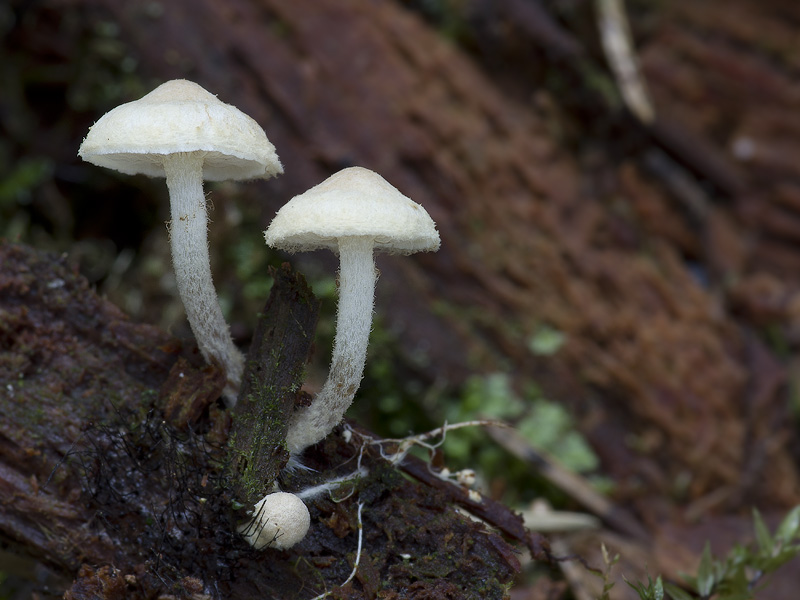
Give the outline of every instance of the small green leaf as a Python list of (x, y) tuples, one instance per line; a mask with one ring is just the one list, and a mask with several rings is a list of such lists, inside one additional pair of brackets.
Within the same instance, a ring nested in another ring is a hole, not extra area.
[(673, 584), (668, 583), (664, 585), (665, 591), (668, 597), (672, 600), (694, 600), (693, 596), (681, 588)]
[(635, 590), (638, 594), (641, 600), (648, 600), (648, 587), (644, 586), (641, 582), (630, 582), (623, 574), (623, 579), (628, 586)]
[(740, 544), (735, 544), (733, 548), (729, 552), (727, 556), (726, 563), (729, 569), (738, 569), (746, 564), (749, 559), (750, 561), (750, 551), (744, 546)]
[(774, 537), (784, 546), (788, 545), (796, 538), (800, 524), (800, 506), (797, 506), (788, 513), (779, 526)]
[(709, 598), (715, 586), (715, 571), (709, 543), (706, 542), (698, 568), (696, 582), (698, 594), (704, 598)]
[(556, 353), (562, 347), (566, 340), (565, 334), (558, 330), (548, 325), (540, 325), (529, 340), (529, 348), (536, 356), (550, 356)]
[(612, 567), (616, 565), (619, 561), (621, 556), (617, 552), (612, 558), (610, 555), (607, 548), (604, 543), (601, 543), (601, 551), (604, 563), (608, 567)]
[(623, 574), (623, 579), (627, 585), (637, 592), (641, 600), (664, 600), (664, 593), (662, 580), (660, 575), (654, 582), (648, 574), (648, 584), (646, 585), (641, 582), (630, 582)]
[(757, 561), (757, 566), (766, 573), (773, 572), (787, 562), (793, 559), (798, 554), (799, 546), (788, 546), (778, 551), (771, 555), (763, 561)]
[(771, 555), (774, 545), (771, 535), (767, 526), (760, 514), (758, 510), (754, 508), (753, 511), (754, 526), (756, 539), (760, 552), (766, 555)]
[(750, 553), (740, 565), (734, 565), (731, 561), (729, 557), (725, 564), (728, 572), (724, 576), (717, 586), (717, 590), (719, 594), (719, 599), (726, 598), (730, 600), (739, 599), (748, 599), (752, 597), (752, 582), (751, 577), (760, 569), (753, 563), (757, 558)]
[(661, 576), (658, 576), (654, 584), (653, 588), (653, 592), (652, 596), (653, 600), (664, 600), (664, 593), (663, 584)]

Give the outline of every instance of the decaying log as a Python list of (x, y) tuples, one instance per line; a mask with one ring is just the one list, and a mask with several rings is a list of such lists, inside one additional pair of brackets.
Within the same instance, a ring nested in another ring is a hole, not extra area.
[[(459, 515), (441, 490), (411, 483), (380, 458), (377, 446), (358, 448), (335, 436), (306, 458), (312, 470), (283, 477), (285, 488), (308, 487), (353, 471), (357, 459), (365, 473), (344, 488), (309, 501), (314, 526), (306, 539), (289, 552), (253, 550), (235, 531), (236, 523), (246, 520), (244, 509), (252, 494), (265, 494), (285, 461), (282, 440), (281, 428), (300, 386), (319, 307), (302, 277), (284, 268), (277, 272), (274, 287), (248, 358), (248, 382), (232, 416), (215, 404), (225, 380), (215, 369), (201, 366), (196, 348), (187, 347), (149, 326), (132, 323), (114, 306), (99, 298), (65, 260), (6, 243), (0, 245), (0, 379), (4, 395), (0, 434), (0, 533), (4, 542), (46, 564), (63, 582), (75, 578), (66, 598), (151, 598), (159, 594), (196, 598), (310, 598), (327, 589), (336, 597), (373, 598), (378, 589), (388, 598), (405, 597), (405, 590), (456, 598), (500, 598), (519, 566), (511, 547), (486, 528)], [(355, 563), (358, 537), (364, 537), (355, 578), (342, 588)], [(261, 477), (242, 469), (243, 456), (264, 471)], [(174, 409), (182, 393), (192, 409), (188, 413)], [(240, 485), (244, 476), (261, 483), (261, 489)], [(506, 509), (493, 508), (497, 519), (512, 518)], [(263, 418), (275, 431), (255, 429)]]
[(307, 358), (311, 351), (320, 307), (301, 275), (292, 272), (287, 264), (272, 273), (276, 283), (264, 309), (259, 315), (246, 365), (239, 401), (232, 412), (232, 422), (230, 449), (234, 455), (231, 461), (232, 476), (236, 484), (237, 497), (244, 503), (254, 504), (265, 495), (265, 482), (273, 482), (287, 462), (288, 454), (285, 445), (287, 418), (303, 395), (300, 386), (304, 380)]

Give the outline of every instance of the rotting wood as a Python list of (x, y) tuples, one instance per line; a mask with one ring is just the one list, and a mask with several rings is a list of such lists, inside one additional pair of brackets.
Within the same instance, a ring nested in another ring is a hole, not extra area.
[[(185, 347), (151, 327), (130, 322), (113, 306), (99, 298), (64, 260), (4, 242), (0, 246), (0, 312), (2, 318), (0, 381), (6, 394), (0, 426), (0, 534), (18, 553), (29, 554), (50, 567), (57, 582), (77, 578), (66, 594), (71, 599), (149, 598), (166, 592), (185, 597), (200, 594), (215, 598), (307, 598), (345, 582), (355, 546), (357, 503), (363, 503), (364, 555), (355, 582), (347, 585), (348, 598), (372, 598), (377, 589), (392, 590), (411, 585), (421, 593), (446, 586), (465, 591), (459, 598), (500, 598), (519, 566), (510, 546), (495, 534), (456, 513), (445, 494), (403, 478), (374, 453), (362, 452), (365, 475), (337, 502), (323, 496), (309, 502), (314, 524), (307, 538), (290, 552), (254, 551), (235, 531), (236, 522), (246, 518), (236, 494), (238, 473), (225, 470), (229, 418), (216, 406), (176, 421), (181, 429), (164, 420), (157, 390), (168, 381), (172, 392), (159, 397), (173, 406), (180, 389), (168, 375), (174, 363), (191, 383), (184, 391), (190, 400), (207, 385), (219, 387), (218, 373), (199, 364), (196, 349)], [(258, 417), (291, 409), (313, 335), (317, 305), (301, 277), (284, 268), (279, 271), (251, 358), (251, 393), (279, 408), (257, 412)], [(350, 466), (358, 450), (335, 435), (309, 457), (315, 470), (286, 476), (287, 488), (317, 484)], [(264, 453), (264, 488), (286, 459), (282, 453)], [(56, 587), (37, 591), (42, 597), (65, 592)], [(246, 399), (233, 417), (234, 421), (251, 408)], [(257, 389), (271, 380), (274, 393)], [(245, 427), (238, 430), (246, 442), (252, 438)], [(279, 365), (266, 365), (264, 359), (277, 356)]]
[(312, 348), (319, 311), (319, 303), (301, 275), (292, 271), (287, 263), (281, 269), (270, 272), (275, 281), (274, 290), (258, 319), (246, 365), (239, 401), (233, 411), (233, 422), (229, 447), (234, 456), (231, 466), (239, 500), (252, 504), (261, 499), (270, 489), (266, 486), (274, 481), (288, 459), (285, 443), (287, 420), (301, 394), (300, 385), (304, 380), (306, 363)]

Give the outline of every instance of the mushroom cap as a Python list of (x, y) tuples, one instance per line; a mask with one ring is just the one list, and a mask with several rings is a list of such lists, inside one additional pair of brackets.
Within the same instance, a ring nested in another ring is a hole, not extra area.
[(395, 254), (409, 254), (421, 251), (434, 251), (439, 248), (440, 240), (435, 224), (425, 209), (401, 193), (376, 172), (360, 167), (351, 167), (338, 172), (316, 186), (293, 198), (280, 209), (265, 233), (266, 244), (289, 251), (304, 251), (326, 248), (338, 253), (338, 239), (345, 237), (370, 237), (374, 239), (375, 250)]
[(281, 550), (288, 549), (302, 540), (307, 533), (310, 526), (310, 514), (304, 502), (296, 495), (285, 492), (275, 492), (267, 495), (255, 505), (253, 512), (253, 521), (239, 529), (245, 535), (250, 543), (257, 549), (271, 547)]
[(261, 127), (251, 118), (232, 105), (226, 104), (197, 84), (186, 80), (172, 80), (161, 85), (140, 99), (118, 106), (104, 115), (91, 127), (78, 152), (80, 157), (93, 164), (117, 170), (127, 174), (143, 174), (153, 177), (165, 177), (162, 157), (173, 153), (204, 152), (203, 178), (212, 181), (268, 178), (284, 172), (273, 145)]

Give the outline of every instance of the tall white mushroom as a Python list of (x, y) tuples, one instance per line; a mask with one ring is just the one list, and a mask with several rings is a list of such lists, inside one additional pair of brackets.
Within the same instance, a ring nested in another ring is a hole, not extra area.
[(90, 163), (130, 174), (143, 174), (153, 177), (165, 177), (171, 201), (170, 243), (178, 290), (200, 350), (207, 361), (218, 363), (226, 372), (228, 381), (223, 394), (231, 407), (235, 403), (242, 376), (244, 357), (234, 344), (219, 304), (212, 280), (208, 249), (206, 199), (203, 192), (203, 180), (215, 181), (268, 178), (284, 172), (274, 148), (257, 122), (233, 106), (224, 103), (195, 83), (185, 80), (174, 80), (165, 83), (140, 99), (117, 107), (99, 119), (90, 129), (78, 152), (79, 156)]
[(362, 379), (372, 319), (376, 278), (373, 251), (401, 254), (438, 250), (440, 243), (439, 235), (432, 220), (425, 209), (402, 194), (379, 175), (367, 169), (352, 167), (338, 172), (323, 182), (291, 200), (281, 208), (265, 233), (267, 245), (294, 252), (326, 248), (340, 254), (338, 317), (331, 364), (327, 380), (310, 406), (297, 411), (290, 421), (287, 436), (288, 449), (294, 457), (311, 445), (323, 439), (341, 419), (350, 405)]

